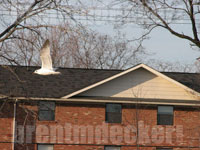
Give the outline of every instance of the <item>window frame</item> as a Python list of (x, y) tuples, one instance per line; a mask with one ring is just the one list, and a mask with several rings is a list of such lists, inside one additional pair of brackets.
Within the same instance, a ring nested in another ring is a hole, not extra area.
[(117, 147), (121, 150), (121, 146), (109, 145), (105, 145), (104, 148), (104, 150), (106, 150), (106, 147)]
[(165, 148), (160, 147), (156, 148), (156, 150), (173, 150), (173, 148)]
[[(55, 101), (39, 101), (38, 104), (38, 120), (41, 121), (55, 121), (55, 114), (56, 106), (56, 102)], [(52, 110), (41, 110), (40, 105), (41, 102), (44, 103), (54, 103), (54, 109)], [(54, 118), (50, 120), (46, 119), (41, 119), (40, 116), (41, 111), (42, 112), (51, 112), (53, 114), (52, 118)]]
[[(122, 104), (118, 103), (106, 103), (105, 106), (105, 122), (108, 123), (114, 123), (121, 124), (122, 122), (122, 111), (123, 107), (122, 109)], [(108, 114), (113, 112), (107, 112), (107, 106), (109, 105), (120, 105), (120, 109), (121, 107), (120, 113), (117, 114), (120, 114), (120, 121), (114, 122), (112, 122), (108, 121)]]
[[(166, 125), (173, 126), (174, 124), (174, 106), (170, 105), (157, 105), (157, 125)], [(162, 106), (171, 107), (172, 107), (173, 111), (172, 116), (172, 120), (171, 124), (161, 124), (159, 123), (159, 119), (158, 115), (159, 117), (158, 108), (160, 106), (164, 107)]]
[(39, 150), (39, 145), (48, 145), (53, 146), (53, 150), (54, 150), (54, 144), (47, 144), (49, 143), (45, 144), (47, 143), (42, 144), (44, 143), (38, 143), (37, 146), (37, 150)]

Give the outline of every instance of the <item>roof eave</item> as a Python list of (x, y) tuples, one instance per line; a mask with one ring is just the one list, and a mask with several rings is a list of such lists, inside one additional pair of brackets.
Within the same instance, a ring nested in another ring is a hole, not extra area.
[(66, 102), (74, 102), (91, 103), (113, 103), (130, 104), (136, 104), (153, 105), (164, 105), (181, 106), (200, 106), (200, 101), (198, 100), (180, 100), (162, 99), (156, 99), (138, 98), (129, 98), (107, 97), (93, 97), (69, 98), (68, 99), (62, 98), (50, 98), (24, 97), (7, 97), (7, 99), (18, 101), (49, 101)]

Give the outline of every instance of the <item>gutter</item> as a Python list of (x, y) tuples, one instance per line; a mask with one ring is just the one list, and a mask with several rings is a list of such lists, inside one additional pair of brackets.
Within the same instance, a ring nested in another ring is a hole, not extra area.
[(168, 105), (185, 106), (200, 106), (200, 100), (180, 100), (162, 99), (155, 99), (137, 98), (124, 98), (106, 97), (91, 97), (83, 98), (85, 97), (77, 98), (67, 98), (69, 99), (61, 98), (45, 98), (27, 97), (11, 97), (8, 99), (14, 99), (20, 101), (20, 100), (33, 101), (52, 101), (67, 102), (71, 102), (96, 103), (114, 103), (131, 104), (137, 104), (154, 105)]

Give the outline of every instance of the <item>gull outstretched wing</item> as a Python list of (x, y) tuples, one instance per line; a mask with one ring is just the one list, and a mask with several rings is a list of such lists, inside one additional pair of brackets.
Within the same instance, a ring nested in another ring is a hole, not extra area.
[(44, 69), (53, 70), (52, 66), (52, 62), (50, 52), (50, 43), (48, 39), (47, 39), (43, 45), (41, 50), (40, 53), (40, 58), (42, 62), (42, 67), (40, 68)]

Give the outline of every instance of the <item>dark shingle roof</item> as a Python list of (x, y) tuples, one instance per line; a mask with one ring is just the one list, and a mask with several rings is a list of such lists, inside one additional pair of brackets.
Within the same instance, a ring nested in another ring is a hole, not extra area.
[(66, 95), (81, 89), (102, 80), (118, 73), (122, 71), (118, 70), (108, 70), (86, 69), (79, 69), (61, 68), (57, 70), (62, 73), (59, 75), (51, 75), (45, 76), (39, 75), (32, 73), (39, 67), (34, 67), (12, 66), (6, 66), (4, 67), (0, 66), (0, 94), (19, 97), (21, 96), (26, 97), (46, 97), (58, 98)]
[(171, 78), (177, 81), (190, 88), (198, 92), (200, 92), (200, 73), (188, 73), (172, 72), (160, 72)]
[[(24, 97), (46, 97), (57, 98), (65, 96), (71, 93), (81, 89), (97, 82), (107, 78), (123, 71), (124, 70), (111, 70), (89, 69), (83, 69), (61, 68), (57, 70), (62, 73), (59, 75), (53, 75), (43, 76), (32, 73), (39, 67), (34, 67), (12, 66), (0, 66), (0, 94), (9, 96)], [(199, 92), (200, 92), (199, 82), (200, 78), (200, 74), (192, 73), (182, 73), (164, 72), (164, 74), (179, 82), (180, 82), (189, 87)]]

